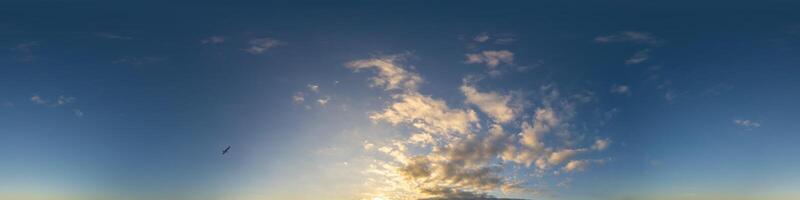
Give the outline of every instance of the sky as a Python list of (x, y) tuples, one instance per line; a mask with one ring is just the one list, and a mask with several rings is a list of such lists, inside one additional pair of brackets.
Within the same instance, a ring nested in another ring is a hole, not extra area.
[(237, 3), (197, 2), (3, 1), (0, 10), (0, 199), (41, 200), (81, 199), (260, 200), (270, 199), (391, 200), (519, 199), (544, 200), (680, 200), (722, 199), (745, 200), (787, 200), (800, 198), (800, 145), (800, 117), (800, 11), (800, 3), (789, 1), (648, 1), (432, 1), (263, 2)]

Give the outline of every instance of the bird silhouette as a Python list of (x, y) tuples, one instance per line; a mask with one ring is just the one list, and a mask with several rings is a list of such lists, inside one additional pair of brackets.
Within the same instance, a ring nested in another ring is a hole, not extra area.
[(227, 149), (226, 147), (222, 152), (222, 155), (224, 155), (228, 152), (231, 147), (230, 145), (228, 147), (227, 145)]

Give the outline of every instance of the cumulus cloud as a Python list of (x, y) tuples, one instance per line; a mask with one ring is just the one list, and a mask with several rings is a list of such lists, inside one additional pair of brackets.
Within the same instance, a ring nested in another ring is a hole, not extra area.
[(406, 67), (402, 65), (407, 55), (405, 54), (400, 54), (396, 55), (393, 55), (361, 60), (357, 60), (346, 64), (347, 67), (356, 71), (364, 69), (373, 69), (378, 72), (378, 76), (370, 78), (372, 82), (371, 86), (376, 87), (384, 87), (385, 90), (395, 90), (399, 89), (412, 91), (417, 89), (418, 85), (424, 81), (422, 79), (418, 74), (407, 71)]
[(397, 101), (381, 112), (372, 114), (370, 118), (376, 121), (384, 121), (395, 125), (403, 123), (409, 124), (416, 128), (432, 133), (446, 134), (449, 133), (467, 133), (472, 127), (471, 123), (477, 122), (478, 118), (476, 113), (472, 110), (452, 109), (443, 101), (436, 99), (417, 93), (398, 94), (393, 97)]
[(737, 125), (748, 129), (759, 128), (761, 125), (761, 123), (756, 121), (745, 119), (736, 119), (732, 121)]
[(506, 123), (514, 119), (517, 113), (520, 108), (511, 105), (511, 95), (502, 95), (495, 92), (488, 92), (484, 93), (480, 92), (472, 85), (466, 83), (459, 88), (466, 97), (466, 103), (476, 105), (481, 111), (485, 113), (498, 123)]
[(225, 42), (226, 38), (221, 36), (211, 36), (209, 37), (201, 40), (202, 45), (203, 44), (219, 44)]
[(467, 59), (466, 62), (472, 64), (485, 64), (490, 71), (495, 71), (500, 64), (513, 65), (514, 57), (514, 53), (507, 50), (501, 50), (497, 51), (483, 51), (479, 53), (468, 54), (466, 55)]
[(613, 85), (611, 88), (610, 92), (613, 93), (618, 94), (631, 95), (630, 86), (624, 85)]
[(624, 31), (611, 35), (599, 36), (595, 38), (595, 42), (600, 43), (605, 43), (626, 42), (631, 42), (649, 44), (658, 44), (662, 42), (661, 40), (651, 34), (646, 32), (630, 31)]
[(251, 39), (248, 43), (250, 46), (244, 50), (247, 52), (253, 54), (260, 54), (268, 50), (278, 46), (284, 45), (287, 43), (272, 38), (266, 37), (262, 38), (257, 38)]

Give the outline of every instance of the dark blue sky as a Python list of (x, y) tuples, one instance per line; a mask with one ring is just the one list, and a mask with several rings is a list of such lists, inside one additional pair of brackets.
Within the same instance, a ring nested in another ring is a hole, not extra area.
[[(0, 178), (0, 198), (23, 199), (406, 199), (453, 196), (442, 188), (471, 195), (536, 199), (796, 199), (800, 194), (792, 190), (800, 185), (798, 122), (800, 92), (800, 3), (789, 1), (743, 2), (657, 2), (615, 1), (611, 2), (467, 1), (406, 2), (394, 1), (263, 3), (65, 2), (0, 2)], [(502, 147), (482, 149), (493, 136), (504, 136)], [(218, 153), (228, 145), (233, 147), (228, 155)], [(539, 148), (529, 139), (534, 137), (545, 146)], [(400, 80), (397, 88), (391, 86), (390, 80)], [(482, 177), (471, 172), (488, 170)], [(479, 158), (458, 155), (487, 155)]]

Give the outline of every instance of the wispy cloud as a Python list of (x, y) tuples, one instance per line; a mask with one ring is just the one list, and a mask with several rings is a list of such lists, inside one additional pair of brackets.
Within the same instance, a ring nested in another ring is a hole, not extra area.
[(663, 42), (663, 41), (649, 33), (645, 32), (633, 31), (623, 31), (618, 33), (610, 35), (600, 36), (597, 37), (593, 40), (598, 43), (604, 43), (627, 42), (631, 42), (648, 44), (653, 45), (659, 44)]
[(295, 93), (292, 97), (292, 101), (297, 104), (303, 103), (305, 100), (304, 93), (300, 92)]
[(650, 55), (651, 49), (644, 49), (637, 52), (631, 57), (625, 61), (625, 64), (631, 65), (634, 64), (638, 64), (647, 61), (649, 58), (650, 60)]
[(76, 99), (77, 98), (66, 96), (60, 96), (54, 99), (46, 99), (38, 95), (33, 95), (29, 100), (35, 104), (44, 105), (53, 107), (57, 107), (67, 105), (73, 103)]
[(596, 37), (594, 41), (601, 44), (616, 43), (632, 43), (641, 44), (645, 45), (649, 47), (638, 51), (624, 62), (628, 65), (638, 64), (642, 63), (650, 59), (651, 55), (650, 54), (653, 48), (661, 45), (664, 41), (656, 37), (651, 34), (646, 32), (630, 31), (623, 31), (618, 33), (610, 35), (600, 36)]
[(253, 54), (259, 54), (263, 53), (268, 50), (286, 44), (286, 42), (280, 41), (273, 38), (267, 37), (263, 37), (265, 38), (257, 38), (251, 39), (248, 43), (250, 46), (244, 50), (247, 52)]
[(473, 36), (472, 38), (472, 42), (477, 43), (482, 43), (505, 44), (509, 44), (515, 42), (516, 40), (512, 35), (508, 34), (491, 34), (484, 32)]
[(53, 108), (60, 107), (72, 107), (72, 112), (75, 116), (80, 117), (84, 116), (84, 112), (80, 110), (80, 109), (73, 105), (77, 100), (75, 97), (67, 96), (62, 95), (52, 99), (45, 98), (39, 95), (33, 95), (28, 99), (35, 104)]
[(34, 53), (34, 49), (40, 46), (40, 42), (36, 41), (29, 41), (31, 42), (26, 42), (18, 44), (14, 47), (11, 49), (19, 54), (18, 59), (21, 61), (26, 62), (33, 61), (36, 59), (36, 55)]
[(476, 35), (473, 39), (473, 41), (481, 43), (489, 41), (491, 38), (487, 33), (483, 33)]
[(143, 65), (155, 63), (158, 63), (166, 60), (166, 58), (160, 57), (146, 56), (142, 57), (132, 56), (126, 56), (113, 61), (112, 62), (112, 63), (117, 64), (138, 65)]
[(630, 95), (631, 93), (631, 91), (630, 86), (626, 85), (613, 85), (610, 90), (611, 93), (617, 94)]
[(226, 38), (221, 36), (211, 36), (207, 38), (201, 40), (201, 44), (219, 44), (225, 42)]
[(101, 33), (96, 33), (94, 34), (95, 36), (107, 39), (126, 40), (130, 40), (134, 39), (133, 37), (120, 35), (104, 32), (99, 32)]
[(737, 119), (733, 120), (733, 123), (741, 127), (743, 127), (749, 130), (753, 130), (752, 129), (761, 127), (761, 123), (753, 120), (745, 119)]

